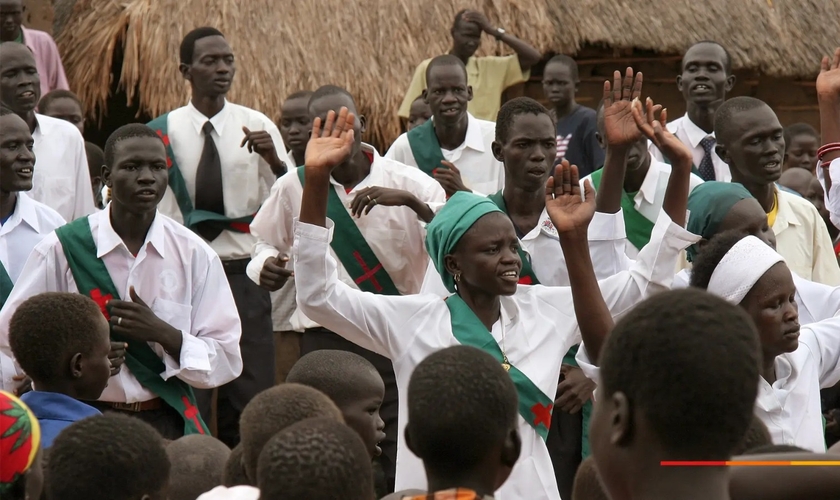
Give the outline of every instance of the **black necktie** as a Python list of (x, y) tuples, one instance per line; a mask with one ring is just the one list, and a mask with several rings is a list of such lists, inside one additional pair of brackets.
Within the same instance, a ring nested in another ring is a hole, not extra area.
[(699, 166), (699, 171), (700, 175), (704, 181), (715, 181), (715, 173), (712, 154), (715, 143), (715, 138), (711, 136), (707, 136), (699, 142), (704, 150), (704, 155)]
[[(203, 210), (225, 215), (223, 191), (221, 163), (218, 151), (212, 135), (214, 128), (211, 122), (207, 121), (202, 128), (204, 136), (204, 144), (202, 154), (199, 161), (196, 173), (195, 196), (195, 210)], [(207, 221), (196, 224), (196, 232), (209, 241), (213, 241), (222, 232), (221, 225), (217, 222)]]

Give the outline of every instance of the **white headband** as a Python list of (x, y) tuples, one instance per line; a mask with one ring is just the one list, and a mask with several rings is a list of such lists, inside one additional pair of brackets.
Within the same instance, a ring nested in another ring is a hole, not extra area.
[(760, 278), (775, 264), (784, 261), (783, 257), (766, 244), (754, 236), (747, 236), (733, 246), (722, 259), (713, 272), (708, 286), (707, 291), (723, 298), (732, 304), (739, 304)]

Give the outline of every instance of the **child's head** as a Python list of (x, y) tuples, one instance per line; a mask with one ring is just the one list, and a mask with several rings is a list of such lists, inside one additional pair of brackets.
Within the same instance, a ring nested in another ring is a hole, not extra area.
[(594, 458), (590, 455), (580, 463), (575, 475), (572, 493), (572, 500), (610, 500), (606, 493), (599, 477)]
[(542, 83), (545, 96), (551, 106), (568, 106), (574, 103), (577, 90), (580, 82), (577, 63), (571, 57), (564, 55), (556, 55), (545, 64)]
[(48, 116), (66, 121), (74, 125), (83, 135), (85, 123), (82, 105), (78, 97), (71, 91), (62, 89), (58, 89), (50, 92), (43, 96), (39, 103), (39, 112)]
[(63, 500), (89, 500), (95, 498), (114, 500), (162, 500), (166, 498), (166, 490), (169, 482), (170, 462), (159, 434), (149, 425), (137, 418), (113, 413), (108, 413), (101, 416), (90, 417), (74, 423), (59, 434), (51, 447), (46, 471), (48, 497)]
[(244, 469), (242, 444), (238, 443), (231, 451), (225, 465), (223, 476), (223, 486), (230, 487), (241, 485), (251, 485)]
[(431, 108), (421, 95), (414, 99), (411, 105), (408, 119), (407, 128), (409, 131), (423, 124), (431, 118), (432, 114)]
[(169, 443), (165, 448), (171, 465), (168, 495), (168, 500), (194, 500), (200, 495), (218, 486), (222, 485), (225, 466), (231, 453), (225, 444), (217, 439), (207, 435), (194, 434), (185, 436)]
[(786, 147), (784, 157), (784, 169), (795, 168), (801, 168), (813, 173), (815, 172), (817, 159), (817, 151), (820, 145), (820, 137), (816, 130), (810, 125), (806, 123), (796, 123), (784, 128), (784, 136)]
[(639, 304), (617, 323), (602, 350), (599, 391), (590, 426), (590, 439), (593, 455), (606, 490), (613, 493), (631, 490), (640, 479), (655, 481), (662, 460), (727, 460), (743, 437), (750, 423), (758, 387), (760, 356), (756, 329), (744, 311), (713, 295), (694, 289), (684, 289), (659, 294)]
[(23, 402), (13, 394), (0, 390), (0, 497), (10, 500), (39, 499), (43, 488), (43, 473), (41, 461), (43, 453), (41, 449), (40, 427), (37, 419)]
[(762, 186), (771, 184), (777, 181), (781, 174), (785, 148), (784, 131), (774, 111), (764, 102), (753, 97), (741, 96), (726, 100), (715, 113), (714, 128), (717, 142), (716, 151), (720, 158), (729, 165), (734, 182), (738, 182), (748, 186)]
[(517, 428), (518, 396), (510, 376), (492, 356), (476, 348), (464, 346), (455, 346), (432, 353), (416, 367), (409, 382), (407, 398), (408, 410), (405, 437), (408, 448), (422, 460), (428, 477), (452, 480), (480, 478), (484, 480), (490, 477), (494, 483), (485, 485), (486, 491), (480, 493), (490, 495), (505, 482), (519, 456), (521, 443)]
[(735, 305), (739, 305), (750, 316), (758, 331), (764, 360), (770, 360), (782, 354), (795, 351), (798, 347), (799, 329), (798, 310), (795, 298), (796, 289), (790, 270), (782, 257), (771, 248), (753, 236), (745, 236), (737, 232), (724, 232), (709, 241), (697, 257), (693, 265), (690, 282), (693, 287), (704, 289), (725, 299)]
[(7, 108), (0, 106), (0, 190), (9, 193), (31, 190), (34, 170), (35, 156), (33, 152), (34, 140), (26, 122), (16, 114)]
[(88, 297), (76, 293), (48, 292), (31, 297), (22, 303), (12, 316), (9, 326), (9, 341), (13, 354), (23, 370), (34, 382), (37, 388), (66, 394), (77, 399), (97, 400), (109, 382), (111, 366), (108, 356), (110, 351), (110, 327), (99, 307)]
[[(312, 126), (312, 122), (308, 108), (309, 100), (312, 95), (312, 91), (298, 91), (288, 96), (282, 105), (281, 116), (279, 120), (279, 131), (286, 147), (292, 150), (295, 154), (295, 161), (302, 166), (304, 159), (303, 157), (297, 157), (305, 152)], [(291, 168), (295, 166), (288, 166)]]
[(750, 450), (755, 448), (772, 444), (772, 439), (766, 425), (760, 420), (757, 416), (753, 415), (751, 422), (741, 442), (733, 452), (733, 456), (744, 455)]
[(97, 207), (102, 206), (102, 168), (104, 164), (104, 152), (100, 147), (90, 142), (85, 142), (85, 146), (86, 154), (94, 200)]
[(245, 407), (240, 418), (240, 433), (243, 452), (243, 464), (251, 485), (256, 485), (257, 460), (265, 444), (278, 432), (295, 423), (308, 418), (329, 418), (343, 423), (342, 413), (328, 397), (316, 389), (298, 384), (286, 383), (268, 389), (256, 395)]
[(815, 175), (810, 171), (803, 168), (790, 168), (783, 172), (778, 183), (798, 193), (804, 198), (811, 202), (823, 218), (830, 224), (829, 211), (825, 208), (823, 187)]
[(359, 434), (366, 446), (372, 458), (382, 454), (378, 444), (385, 439), (384, 429), (385, 425), (379, 414), (385, 391), (384, 382), (374, 366), (366, 359), (354, 353), (336, 350), (319, 350), (305, 355), (298, 360), (288, 373), (286, 382), (305, 385), (316, 389), (328, 396), (338, 407), (342, 413), (345, 423)]
[(349, 500), (370, 500), (374, 498), (373, 475), (371, 463), (364, 445), (356, 432), (337, 420), (322, 418), (315, 418), (302, 421), (288, 427), (271, 438), (260, 454), (257, 475), (261, 500), (306, 500), (322, 498)]

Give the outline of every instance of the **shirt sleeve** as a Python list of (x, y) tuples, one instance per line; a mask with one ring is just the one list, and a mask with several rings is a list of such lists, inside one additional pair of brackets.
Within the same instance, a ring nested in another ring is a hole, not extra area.
[(596, 212), (589, 226), (588, 234), (590, 253), (597, 280), (605, 279), (630, 269), (633, 261), (627, 257), (625, 250), (626, 240), (626, 232), (623, 211), (619, 210), (616, 214)]
[(419, 97), (426, 88), (426, 84), (425, 71), (429, 61), (424, 61), (416, 67), (414, 74), (401, 104), (399, 108), (398, 115), (403, 118), (409, 118), (411, 105), (416, 98)]
[[(488, 65), (491, 71), (490, 76), (497, 76), (502, 80), (503, 90), (519, 83), (525, 82), (530, 77), (530, 71), (522, 71), (518, 57), (516, 54), (512, 55), (496, 57), (488, 57), (479, 59), (484, 63)], [(485, 70), (489, 68), (482, 68)]]
[(254, 246), (252, 253), (252, 258), (246, 268), (246, 274), (255, 284), (260, 285), (260, 275), (267, 259), (276, 257), (279, 253), (277, 249), (261, 240), (258, 240)]
[(813, 228), (813, 234), (814, 240), (812, 244), (813, 248), (812, 280), (824, 284), (834, 286), (840, 285), (840, 269), (831, 239), (826, 228), (822, 218), (814, 207), (809, 205), (808, 207), (810, 216), (809, 218)]
[(237, 378), (242, 373), (242, 359), (239, 344), (241, 333), (241, 324), (232, 293), (219, 258), (215, 255), (210, 258), (203, 281), (194, 292), (192, 300), (190, 331), (181, 330), (182, 344), (179, 361), (166, 354), (163, 358), (165, 366), (164, 380), (176, 376), (195, 388), (208, 389), (223, 385)]
[(276, 181), (275, 185), (271, 190), (270, 194), (257, 213), (250, 225), (251, 232), (264, 246), (253, 249), (256, 253), (271, 246), (276, 252), (289, 255), (294, 241), (294, 211), (289, 200), (290, 192), (288, 185), (292, 182), (297, 182), (297, 172), (292, 170)]
[(85, 149), (84, 140), (80, 133), (76, 130), (77, 136), (73, 149), (74, 155), (73, 159), (74, 165), (76, 186), (74, 190), (75, 196), (74, 212), (72, 220), (92, 214), (97, 210), (94, 201), (89, 171)]
[(824, 389), (834, 386), (840, 381), (840, 317), (834, 317), (804, 326), (801, 332), (800, 343), (808, 348), (816, 359), (819, 373), (820, 387)]
[[(830, 220), (834, 226), (840, 228), (840, 158), (832, 161), (829, 165), (828, 171), (831, 181), (830, 189), (825, 190), (825, 204), (830, 214)], [(818, 177), (822, 182), (825, 189), (824, 169), (819, 164), (816, 169)]]
[[(296, 280), (298, 308), (306, 317), (361, 347), (393, 359), (399, 358), (413, 339), (407, 326), (418, 313), (432, 301), (428, 295), (391, 296), (375, 294), (354, 289), (340, 281), (337, 276), (337, 265), (329, 251), (331, 231), (323, 227), (297, 222), (295, 230), (294, 258), (296, 275), (307, 278)], [(328, 220), (328, 226), (332, 227), (333, 222)]]

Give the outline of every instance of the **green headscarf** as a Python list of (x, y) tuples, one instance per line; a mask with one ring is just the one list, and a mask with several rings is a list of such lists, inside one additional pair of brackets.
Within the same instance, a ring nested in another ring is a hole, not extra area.
[(455, 192), (428, 225), (425, 242), (427, 251), (446, 288), (451, 292), (455, 293), (455, 282), (453, 277), (445, 268), (444, 257), (452, 252), (458, 242), (477, 220), (488, 213), (497, 212), (503, 213), (493, 201), (485, 197), (466, 192)]
[[(754, 198), (742, 184), (734, 183), (709, 181), (701, 184), (694, 188), (689, 196), (688, 201), (689, 218), (686, 229), (693, 234), (709, 239), (715, 235), (722, 220), (726, 216), (736, 203), (744, 199)], [(686, 249), (687, 261), (692, 262), (698, 251), (697, 245), (693, 244)]]

